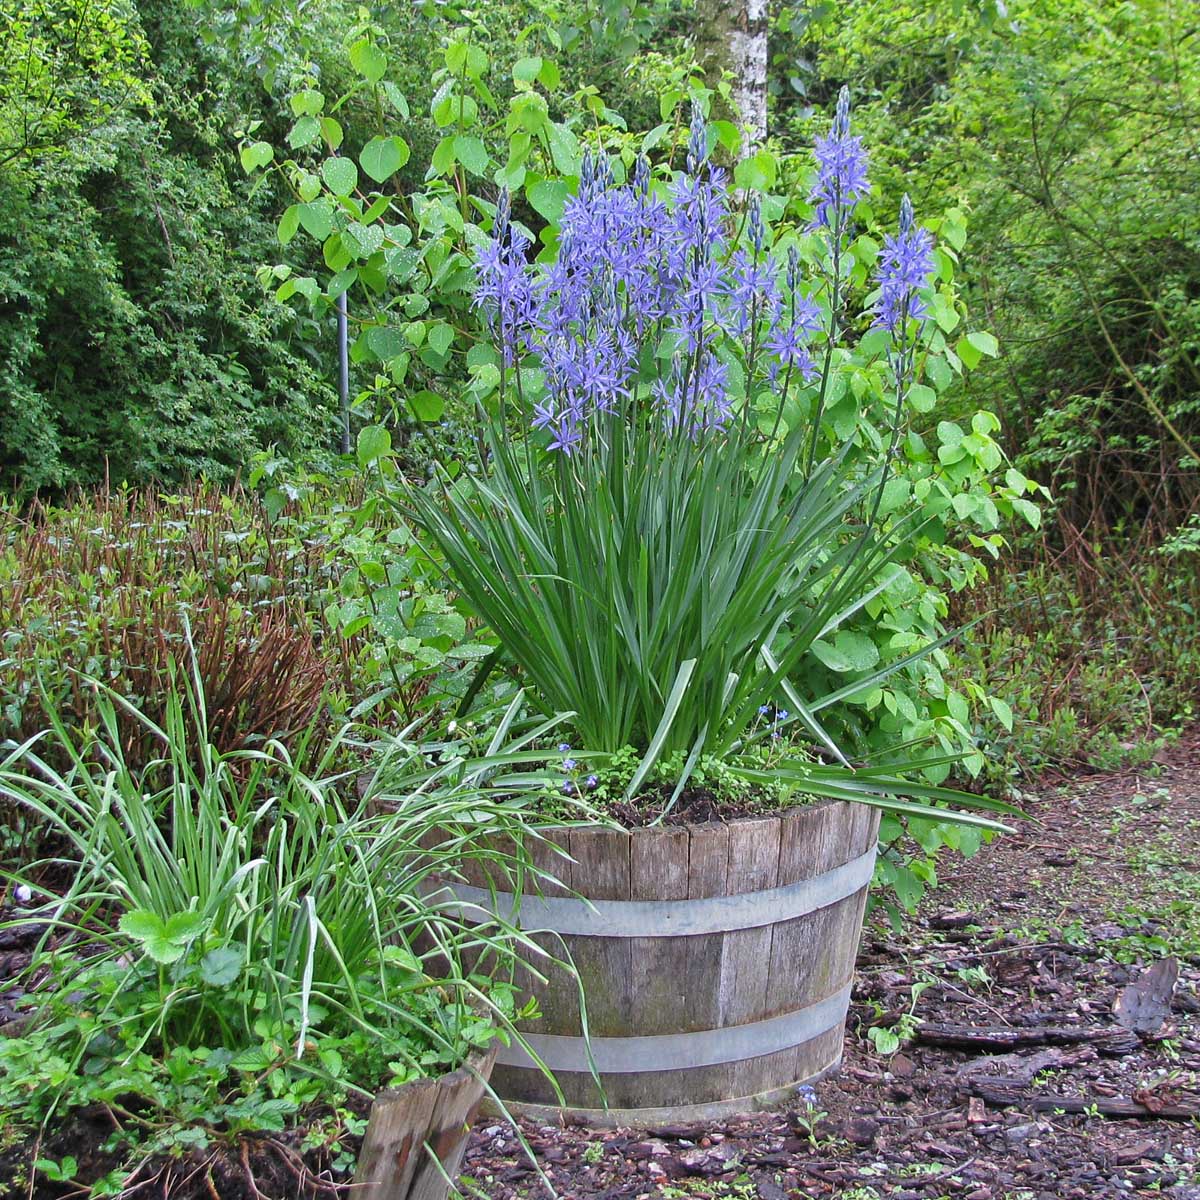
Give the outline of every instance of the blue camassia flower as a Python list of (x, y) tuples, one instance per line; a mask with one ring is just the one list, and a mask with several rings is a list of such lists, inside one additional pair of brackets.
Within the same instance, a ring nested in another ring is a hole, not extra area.
[[(606, 420), (658, 418), (664, 431), (697, 439), (727, 429), (740, 396), (753, 395), (756, 381), (809, 384), (818, 373), (810, 345), (823, 329), (823, 314), (809, 297), (817, 288), (803, 279), (795, 244), (782, 264), (770, 248), (760, 199), (754, 198), (741, 216), (733, 211), (726, 173), (708, 161), (706, 124), (697, 108), (693, 113), (685, 171), (656, 186), (646, 160), (638, 160), (627, 183), (618, 184), (609, 158), (586, 154), (576, 195), (565, 201), (555, 262), (534, 265), (530, 236), (511, 221), (508, 197), (501, 195), (491, 241), (478, 256), (475, 305), (484, 311), (506, 367), (520, 363), (541, 368), (542, 385), (528, 397), (532, 425), (547, 432), (550, 449), (572, 456), (582, 450)], [(843, 92), (831, 132), (816, 143), (819, 179), (813, 193), (818, 220), (841, 245), (855, 200), (867, 194), (866, 157), (859, 139), (850, 133), (848, 93)], [(928, 273), (931, 238), (912, 226), (910, 207), (907, 225), (883, 249), (877, 322), (893, 330), (900, 314), (925, 315), (915, 291)]]
[(797, 371), (806, 382), (816, 377), (818, 372), (808, 347), (809, 340), (821, 326), (821, 313), (817, 306), (805, 297), (794, 297), (793, 308), (790, 321), (777, 320), (764, 347), (774, 358), (769, 367), (769, 376), (773, 383), (781, 367)]
[(860, 137), (850, 133), (850, 101), (848, 88), (843, 87), (840, 92), (833, 125), (829, 133), (816, 141), (815, 152), (818, 165), (818, 178), (809, 199), (815, 204), (814, 227), (822, 226), (840, 236), (856, 202), (868, 194), (867, 156)]
[[(475, 304), (484, 310), (506, 365), (532, 358), (542, 369), (545, 389), (530, 398), (533, 426), (548, 432), (550, 449), (573, 455), (583, 446), (595, 419), (628, 412), (647, 401), (666, 429), (695, 437), (726, 427), (734, 408), (730, 388), (731, 337), (785, 348), (787, 364), (808, 372), (801, 341), (813, 334), (808, 302), (784, 304), (778, 263), (764, 250), (765, 230), (757, 201), (749, 214), (750, 250), (731, 252), (731, 218), (727, 176), (707, 161), (707, 131), (698, 111), (693, 118), (686, 173), (678, 174), (663, 192), (654, 188), (647, 162), (638, 161), (629, 184), (617, 186), (607, 157), (586, 155), (577, 194), (566, 201), (560, 226), (558, 259), (549, 265), (530, 265), (531, 240), (510, 221), (508, 198), (501, 197), (492, 240), (478, 257)], [(647, 378), (647, 362), (658, 371)]]
[(876, 272), (880, 292), (875, 308), (876, 315), (873, 325), (887, 329), (893, 335), (902, 332), (906, 319), (924, 320), (928, 314), (918, 290), (926, 285), (933, 271), (933, 238), (929, 231), (915, 225), (911, 203), (907, 195), (901, 201), (898, 234), (886, 236)]

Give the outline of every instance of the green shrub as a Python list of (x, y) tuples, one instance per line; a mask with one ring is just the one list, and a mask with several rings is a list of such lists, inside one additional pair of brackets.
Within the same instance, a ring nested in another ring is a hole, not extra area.
[[(374, 723), (397, 729), (460, 702), (476, 663), (488, 653), (451, 597), (437, 585), (433, 564), (386, 520), (376, 516), (372, 489), (357, 473), (294, 472), (278, 458), (261, 465), (266, 504), (251, 493), (199, 484), (170, 495), (140, 490), (78, 494), (62, 505), (0, 508), (0, 742), (25, 739), (46, 727), (51, 710), (76, 727), (95, 726), (95, 693), (84, 677), (98, 678), (160, 722), (170, 693), (165, 664), (183, 651), (188, 626), (196, 649), (212, 740), (221, 751), (283, 738), (307, 724), (323, 701), (330, 714), (372, 715)], [(133, 765), (143, 762), (144, 729), (119, 708), (124, 751)]]
[[(0, 484), (25, 494), (83, 485), (195, 477), (232, 480), (252, 452), (274, 442), (307, 453), (323, 450), (333, 435), (333, 335), (262, 299), (253, 274), (275, 236), (270, 193), (253, 196), (241, 177), (228, 132), (248, 107), (257, 106), (261, 86), (218, 47), (206, 50), (197, 40), (195, 17), (179, 6), (144, 1), (137, 5), (76, 5), (82, 44), (98, 38), (107, 13), (120, 7), (136, 59), (114, 44), (107, 64), (133, 74), (133, 82), (96, 91), (105, 104), (45, 129), (46, 136), (0, 165), (0, 463)], [(0, 93), (19, 91), (0, 124), (36, 98), (36, 85), (0, 72)], [(24, 63), (37, 38), (12, 46), (11, 60)], [(60, 0), (33, 9), (71, 7)]]
[[(544, 783), (537, 757), (495, 736), (486, 755), (469, 760), (447, 753), (440, 763), (401, 736), (359, 745), (348, 729), (330, 740), (310, 724), (293, 743), (222, 752), (212, 745), (198, 672), (188, 675), (170, 663), (167, 711), (161, 724), (108, 689), (100, 688), (95, 731), (73, 731), (52, 711), (50, 730), (0, 758), (0, 797), (22, 806), (54, 830), (59, 847), (53, 858), (3, 880), (28, 886), (44, 933), (27, 973), (29, 1023), (18, 1038), (0, 1039), (0, 1108), (6, 1128), (34, 1128), (73, 1109), (99, 1104), (123, 1115), (116, 1142), (132, 1159), (163, 1145), (163, 1131), (198, 1124), (179, 1145), (228, 1131), (281, 1129), (302, 1122), (304, 1110), (456, 1067), (471, 1049), (515, 1034), (514, 971), (525, 957), (550, 966), (556, 961), (505, 920), (463, 910), (434, 886), (474, 861), (517, 894), (531, 881), (522, 795)], [(157, 753), (139, 768), (124, 755), (119, 710), (143, 726)], [(60, 878), (69, 870), (64, 893), (44, 892), (46, 872)], [(343, 768), (357, 757), (368, 773)], [(504, 729), (519, 715), (512, 705)]]

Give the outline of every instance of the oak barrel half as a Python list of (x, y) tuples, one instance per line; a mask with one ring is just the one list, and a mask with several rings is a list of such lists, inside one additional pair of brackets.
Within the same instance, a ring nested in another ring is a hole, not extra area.
[[(844, 1022), (876, 846), (878, 811), (867, 806), (828, 801), (774, 815), (698, 825), (619, 831), (596, 828), (561, 831), (552, 838), (571, 855), (568, 861), (542, 845), (534, 858), (566, 884), (523, 899), (518, 920), (526, 930), (555, 930), (571, 953), (584, 988), (592, 1056), (603, 1083), (603, 1098), (591, 1073), (581, 1029), (577, 984), (560, 971), (535, 988), (542, 1016), (528, 1027), (529, 1044), (556, 1075), (569, 1111), (594, 1122), (668, 1121), (751, 1109), (835, 1068), (841, 1057)], [(498, 1095), (520, 1108), (558, 1104), (551, 1084), (518, 1046), (501, 1049), (492, 1079)], [(511, 897), (491, 894), (484, 879), (468, 875), (454, 890), (463, 901), (512, 915)]]

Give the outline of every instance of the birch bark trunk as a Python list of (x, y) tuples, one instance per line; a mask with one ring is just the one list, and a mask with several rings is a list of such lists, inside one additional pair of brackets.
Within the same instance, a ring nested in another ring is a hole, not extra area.
[(767, 137), (768, 0), (698, 0), (696, 35), (698, 59), (705, 70), (710, 86), (715, 86), (725, 69), (733, 75), (732, 96), (739, 120), (748, 130), (748, 144), (744, 146), (744, 153), (752, 153)]

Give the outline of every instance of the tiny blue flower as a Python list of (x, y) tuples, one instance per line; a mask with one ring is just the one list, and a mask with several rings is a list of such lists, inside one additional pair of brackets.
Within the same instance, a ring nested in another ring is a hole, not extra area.
[(769, 705), (765, 704), (759, 707), (758, 712), (760, 716), (765, 716), (769, 715), (771, 710)]
[(784, 709), (777, 710), (776, 721), (782, 721), (787, 720), (790, 714), (788, 710)]
[(558, 745), (558, 750), (562, 753), (568, 753), (571, 749), (570, 743), (563, 742)]
[(573, 795), (576, 789), (574, 783), (568, 780), (569, 781), (564, 781), (561, 787), (563, 794), (568, 795)]
[(577, 763), (575, 759), (569, 757), (564, 760), (562, 765), (565, 770), (570, 771), (575, 770)]
[(597, 787), (599, 783), (598, 775), (592, 774), (587, 776), (585, 781), (589, 789), (593, 789)]

